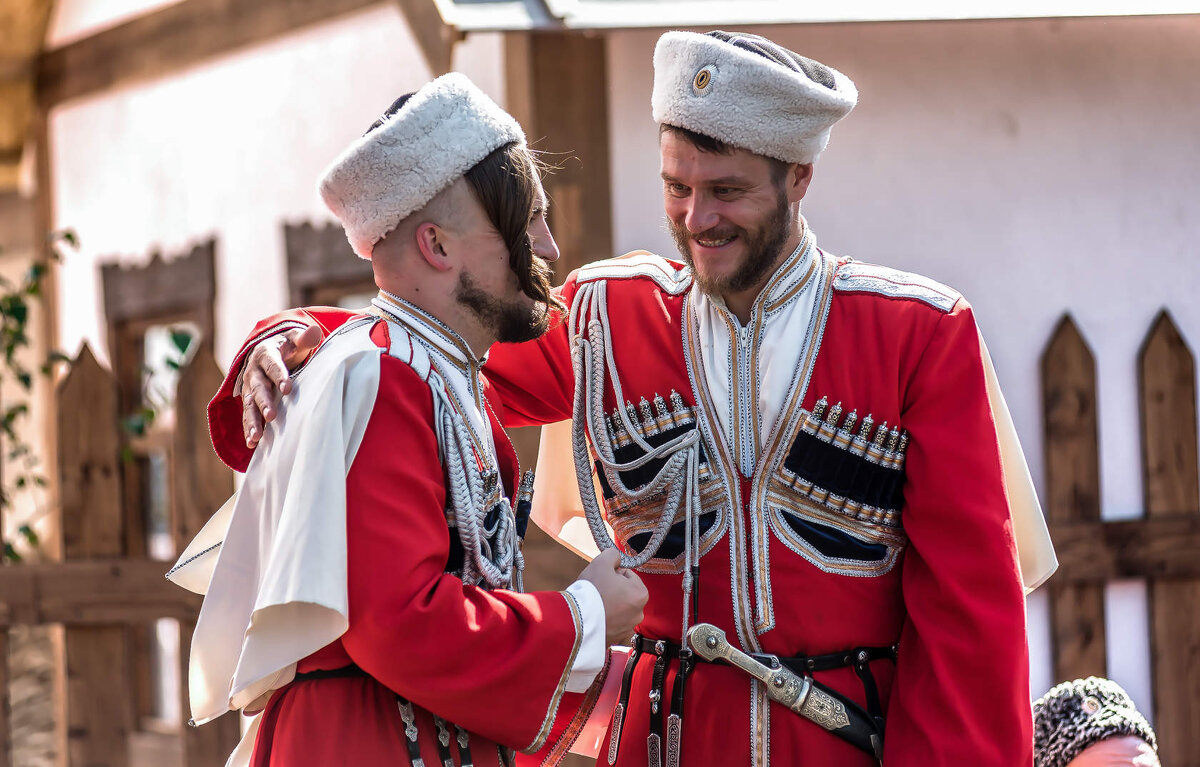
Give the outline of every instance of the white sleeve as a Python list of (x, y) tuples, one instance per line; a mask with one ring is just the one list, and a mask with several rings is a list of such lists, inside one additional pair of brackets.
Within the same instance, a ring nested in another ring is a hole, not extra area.
[(583, 636), (565, 688), (566, 692), (579, 693), (586, 691), (603, 668), (607, 653), (605, 612), (601, 596), (595, 586), (589, 581), (580, 579), (574, 582), (565, 591), (575, 599), (581, 618)]

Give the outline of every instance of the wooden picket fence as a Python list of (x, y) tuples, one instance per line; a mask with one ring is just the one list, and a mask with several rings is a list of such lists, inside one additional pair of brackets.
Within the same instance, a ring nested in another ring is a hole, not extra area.
[[(130, 764), (131, 740), (140, 727), (135, 667), (148, 661), (131, 651), (130, 631), (162, 617), (180, 621), (182, 668), (178, 669), (186, 719), (186, 657), (201, 598), (164, 580), (170, 563), (130, 555), (122, 497), (122, 441), (116, 381), (85, 346), (58, 390), (56, 400), (59, 491), (63, 562), (0, 567), (0, 695), (4, 716), (0, 717), (0, 765), (13, 765), (7, 701), (7, 628), (16, 625), (61, 624), (64, 628), (64, 656), (61, 660), (66, 689), (56, 713), (63, 739), (58, 749), (70, 767), (124, 767)], [(232, 473), (214, 456), (209, 440), (204, 408), (223, 377), (209, 350), (203, 346), (180, 373), (175, 406), (175, 426), (168, 451), (172, 537), (180, 551), (233, 490)], [(211, 767), (222, 764), (239, 739), (237, 717), (228, 716), (200, 728), (181, 727), (179, 748), (169, 749), (183, 767)]]
[(1139, 402), (1144, 509), (1141, 519), (1115, 522), (1100, 521), (1100, 472), (1095, 361), (1080, 330), (1068, 315), (1060, 321), (1042, 357), (1046, 482), (1044, 502), (1061, 567), (1048, 583), (1051, 611), (1055, 679), (1060, 681), (1088, 675), (1107, 676), (1104, 592), (1105, 582), (1126, 578), (1144, 578), (1148, 583), (1153, 712), (1162, 763), (1168, 767), (1200, 767), (1200, 478), (1198, 474), (1195, 359), (1167, 311), (1156, 317), (1145, 339), (1138, 360)]

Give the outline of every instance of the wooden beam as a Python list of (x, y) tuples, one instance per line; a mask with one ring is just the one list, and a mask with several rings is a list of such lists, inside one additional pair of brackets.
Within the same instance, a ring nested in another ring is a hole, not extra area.
[[(60, 48), (43, 53), (37, 60), (37, 93), (39, 104), (50, 106), (129, 83), (160, 77), (240, 48), (271, 40), (292, 31), (379, 4), (385, 0), (183, 0)], [(440, 22), (433, 0), (387, 0), (398, 4), (435, 73), (449, 70), (450, 50), (459, 33)]]
[(1178, 514), (1142, 520), (1098, 523), (1083, 522), (1050, 523), (1050, 532), (1061, 567), (1053, 577), (1055, 584), (1097, 584), (1114, 579), (1141, 577), (1184, 578), (1200, 578), (1200, 515)]
[(73, 626), (105, 626), (117, 623), (150, 621), (165, 617), (194, 621), (203, 597), (183, 589), (163, 578), (170, 563), (153, 560), (88, 560), (58, 563), (25, 564), (5, 568), (0, 583), (0, 627), (57, 623)]

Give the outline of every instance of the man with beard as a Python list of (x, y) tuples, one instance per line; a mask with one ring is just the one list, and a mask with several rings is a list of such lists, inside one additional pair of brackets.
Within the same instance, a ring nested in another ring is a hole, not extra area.
[(532, 247), (528, 229), (545, 227), (536, 208), (542, 195), (536, 168), (518, 124), (461, 75), (448, 75), (401, 99), (329, 167), (319, 188), (359, 256), (370, 259), (380, 292), (368, 313), (355, 315), (334, 331), (294, 380), (295, 389), (252, 459), (222, 536), (210, 550), (184, 554), (173, 578), (216, 556), (192, 645), (189, 675), (194, 720), (201, 723), (231, 710), (262, 711), (230, 764), (383, 767), (403, 763), (494, 765), (511, 763), (511, 750), (544, 746), (564, 692), (585, 692), (604, 665), (607, 643), (627, 637), (641, 618), (646, 591), (637, 576), (617, 567), (617, 552), (593, 561), (565, 592), (520, 593), (522, 492), (515, 453), (489, 406), (481, 364), (494, 341), (528, 341), (546, 332), (549, 262), (559, 254), (547, 231)]
[[(1048, 578), (1055, 565), (1028, 473), (969, 305), (956, 291), (926, 278), (822, 252), (799, 210), (832, 127), (855, 106), (858, 91), (843, 74), (752, 34), (668, 32), (655, 47), (653, 109), (658, 124), (665, 211), (683, 263), (643, 252), (587, 265), (569, 276), (558, 295), (570, 310), (542, 339), (494, 348), (486, 368), (505, 405), (505, 425), (546, 424), (572, 418), (572, 448), (555, 452), (544, 438), (539, 464), (569, 456), (579, 477), (580, 513), (600, 550), (620, 547), (624, 565), (641, 571), (651, 596), (625, 674), (600, 762), (619, 765), (799, 763), (817, 765), (1030, 765), (1033, 758), (1023, 592)], [(239, 377), (250, 392), (242, 412), (246, 441), (251, 444), (297, 342), (277, 339)], [(233, 451), (239, 402), (220, 397), (215, 405), (232, 409), (211, 424)], [(553, 535), (568, 523), (554, 504), (534, 518)]]

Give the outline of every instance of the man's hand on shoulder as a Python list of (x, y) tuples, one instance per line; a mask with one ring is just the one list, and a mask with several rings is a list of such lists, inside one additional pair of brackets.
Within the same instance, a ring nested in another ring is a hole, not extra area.
[(243, 430), (247, 447), (254, 448), (262, 438), (265, 423), (273, 421), (277, 413), (275, 405), (280, 394), (289, 394), (293, 388), (290, 375), (320, 343), (323, 334), (318, 326), (311, 325), (304, 329), (293, 328), (271, 336), (258, 343), (246, 357), (241, 374), (235, 386), (234, 395), (241, 398), (243, 406)]

